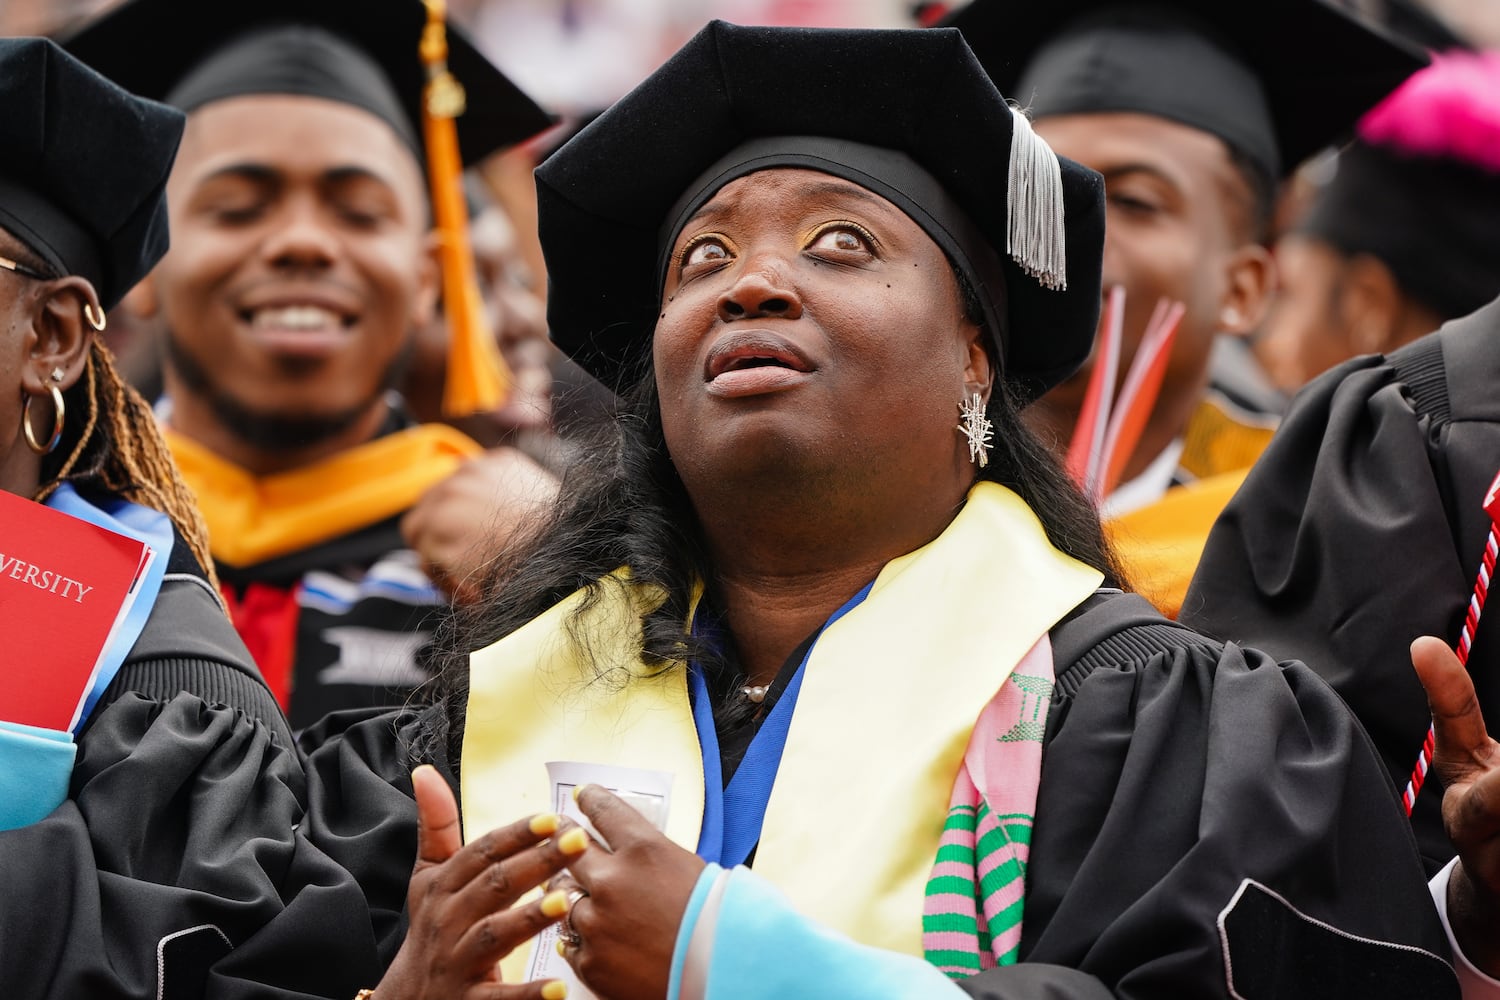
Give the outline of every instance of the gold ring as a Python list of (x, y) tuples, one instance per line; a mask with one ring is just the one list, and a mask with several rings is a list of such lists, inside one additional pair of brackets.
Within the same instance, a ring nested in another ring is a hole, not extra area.
[(582, 939), (573, 926), (571, 920), (572, 910), (581, 899), (585, 898), (590, 894), (585, 890), (578, 888), (570, 891), (567, 896), (568, 906), (568, 911), (563, 917), (559, 926), (559, 938), (566, 947), (573, 948), (579, 947), (582, 943)]

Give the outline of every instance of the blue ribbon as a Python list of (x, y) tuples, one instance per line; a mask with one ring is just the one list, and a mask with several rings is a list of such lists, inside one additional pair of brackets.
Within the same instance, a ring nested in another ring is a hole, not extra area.
[(143, 630), (156, 602), (173, 546), (174, 536), (171, 522), (166, 514), (122, 499), (112, 498), (97, 505), (81, 497), (70, 484), (64, 483), (45, 501), (48, 507), (149, 545), (156, 554), (143, 579), (137, 583), (138, 593), (104, 655), (85, 701), (74, 731), (82, 727)]
[(704, 764), (705, 794), (703, 823), (696, 854), (705, 861), (727, 867), (742, 865), (759, 842), (768, 801), (779, 767), (806, 664), (824, 631), (865, 599), (873, 586), (873, 580), (830, 616), (808, 648), (788, 684), (754, 736), (727, 789), (724, 785), (719, 746), (713, 716), (712, 701), (702, 669), (696, 663), (689, 667), (690, 696)]

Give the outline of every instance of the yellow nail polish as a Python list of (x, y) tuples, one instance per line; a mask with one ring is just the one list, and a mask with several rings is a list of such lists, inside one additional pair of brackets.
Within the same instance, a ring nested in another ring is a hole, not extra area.
[(540, 814), (532, 818), (529, 823), (529, 828), (532, 833), (539, 836), (550, 836), (558, 830), (560, 820), (557, 814)]
[(575, 827), (562, 835), (557, 841), (557, 845), (560, 851), (566, 855), (577, 855), (583, 853), (589, 843), (588, 833), (582, 827)]
[(567, 996), (567, 984), (560, 980), (548, 981), (542, 988), (541, 993), (543, 1000), (564, 1000)]
[(583, 790), (590, 786), (587, 784), (575, 785), (572, 791), (572, 796), (575, 802), (578, 800)]
[(555, 943), (557, 954), (561, 957), (566, 957), (566, 948), (564, 942), (559, 938)]
[(566, 893), (562, 891), (554, 891), (545, 896), (541, 901), (540, 910), (543, 915), (549, 918), (555, 918), (560, 917), (567, 913), (569, 908)]

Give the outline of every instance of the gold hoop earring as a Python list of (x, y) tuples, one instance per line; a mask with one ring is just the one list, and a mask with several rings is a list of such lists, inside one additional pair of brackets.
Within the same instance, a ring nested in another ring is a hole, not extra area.
[(30, 419), (30, 405), (37, 397), (29, 395), (23, 407), (22, 420), (23, 435), (29, 448), (38, 455), (47, 455), (56, 448), (61, 439), (65, 423), (65, 402), (61, 389), (55, 384), (49, 383), (48, 386), (55, 409), (55, 415), (53, 432), (45, 445), (39, 443), (32, 427)]
[(93, 329), (97, 332), (104, 332), (107, 325), (107, 316), (101, 309), (96, 313), (91, 303), (86, 302), (83, 307), (86, 320)]

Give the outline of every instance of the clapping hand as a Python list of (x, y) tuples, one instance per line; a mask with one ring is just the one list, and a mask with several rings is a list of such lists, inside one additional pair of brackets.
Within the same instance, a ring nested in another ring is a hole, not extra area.
[(418, 856), (408, 892), (409, 929), (401, 949), (374, 993), (379, 1000), (561, 1000), (567, 990), (557, 981), (506, 984), (499, 981), (497, 961), (567, 913), (567, 894), (557, 890), (520, 907), (515, 901), (569, 865), (577, 865), (589, 852), (588, 834), (579, 826), (563, 829), (558, 816), (545, 814), (521, 820), (462, 846), (457, 805), (450, 788), (433, 767), (423, 765), (412, 776), (418, 811)]

